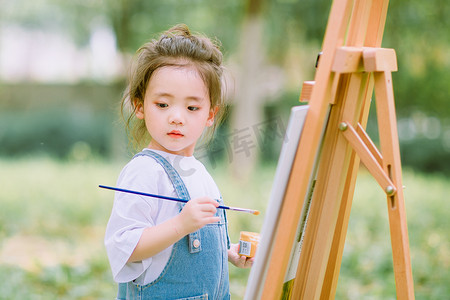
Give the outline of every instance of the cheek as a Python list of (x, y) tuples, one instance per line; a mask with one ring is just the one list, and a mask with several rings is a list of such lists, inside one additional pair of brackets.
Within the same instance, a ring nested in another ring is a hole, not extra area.
[(143, 108), (140, 113), (140, 117), (136, 114), (137, 117), (148, 122), (153, 121), (158, 122), (160, 122), (155, 120), (161, 120), (161, 111), (159, 111), (155, 108), (151, 106)]

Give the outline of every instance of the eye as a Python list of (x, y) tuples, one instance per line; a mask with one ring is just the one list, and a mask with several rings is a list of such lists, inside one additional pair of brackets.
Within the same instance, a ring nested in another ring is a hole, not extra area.
[(187, 110), (188, 109), (190, 111), (197, 111), (199, 108), (200, 107), (188, 106)]
[(164, 108), (168, 107), (168, 104), (164, 103), (156, 103), (155, 105), (160, 108)]

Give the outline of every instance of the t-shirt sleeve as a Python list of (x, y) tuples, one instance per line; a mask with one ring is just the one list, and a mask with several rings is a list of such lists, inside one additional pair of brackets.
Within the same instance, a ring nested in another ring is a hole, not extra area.
[[(137, 278), (149, 267), (152, 261), (151, 257), (141, 261), (131, 263), (127, 263), (128, 260), (135, 248), (145, 228), (155, 225), (156, 214), (158, 210), (158, 202), (151, 198), (122, 192), (116, 192), (112, 212), (105, 233), (105, 245), (115, 282), (128, 282)], [(145, 157), (136, 157), (126, 165), (119, 176), (117, 187), (127, 189), (156, 194), (158, 193), (158, 179), (162, 177), (164, 171), (153, 159), (149, 159)]]

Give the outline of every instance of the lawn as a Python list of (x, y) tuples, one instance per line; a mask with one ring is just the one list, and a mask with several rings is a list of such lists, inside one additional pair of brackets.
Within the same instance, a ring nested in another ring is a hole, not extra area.
[[(115, 299), (116, 286), (112, 279), (103, 244), (103, 235), (112, 205), (113, 193), (97, 188), (98, 184), (114, 185), (124, 162), (109, 162), (98, 160), (83, 162), (64, 162), (46, 158), (30, 158), (18, 160), (0, 160), (0, 299)], [(395, 291), (389, 235), (386, 201), (381, 190), (368, 173), (361, 171), (358, 179), (338, 286), (336, 299), (395, 299)], [(404, 174), (405, 192), (416, 299), (443, 299), (450, 294), (450, 247), (449, 242), (450, 180), (442, 176), (420, 174), (406, 170)], [(261, 166), (246, 180), (236, 180), (223, 165), (211, 170), (227, 204), (261, 210), (262, 214), (258, 216), (233, 212), (229, 213), (231, 242), (237, 242), (240, 230), (257, 231), (261, 228), (276, 166)], [(232, 299), (242, 299), (249, 271), (230, 267)]]

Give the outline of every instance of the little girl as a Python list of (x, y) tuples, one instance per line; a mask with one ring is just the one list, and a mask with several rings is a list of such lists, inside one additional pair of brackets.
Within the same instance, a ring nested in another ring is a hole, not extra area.
[(222, 55), (217, 45), (207, 38), (199, 35), (192, 35), (186, 25), (178, 25), (170, 29), (159, 38), (143, 45), (138, 51), (133, 63), (128, 86), (122, 102), (122, 113), (126, 114), (127, 109), (131, 107), (131, 114), (127, 116), (127, 127), (136, 142), (148, 141), (146, 148), (135, 156), (123, 169), (118, 179), (117, 187), (190, 200), (185, 204), (118, 192), (115, 196), (114, 204), (105, 235), (105, 245), (115, 281), (119, 282), (119, 299), (229, 299), (228, 261), (239, 267), (250, 267), (253, 261), (237, 254), (238, 245), (229, 243), (225, 210), (216, 208), (222, 203), (220, 192), (214, 181), (203, 165), (193, 155), (196, 144), (201, 137), (212, 133), (221, 118), (223, 109), (222, 74)]

